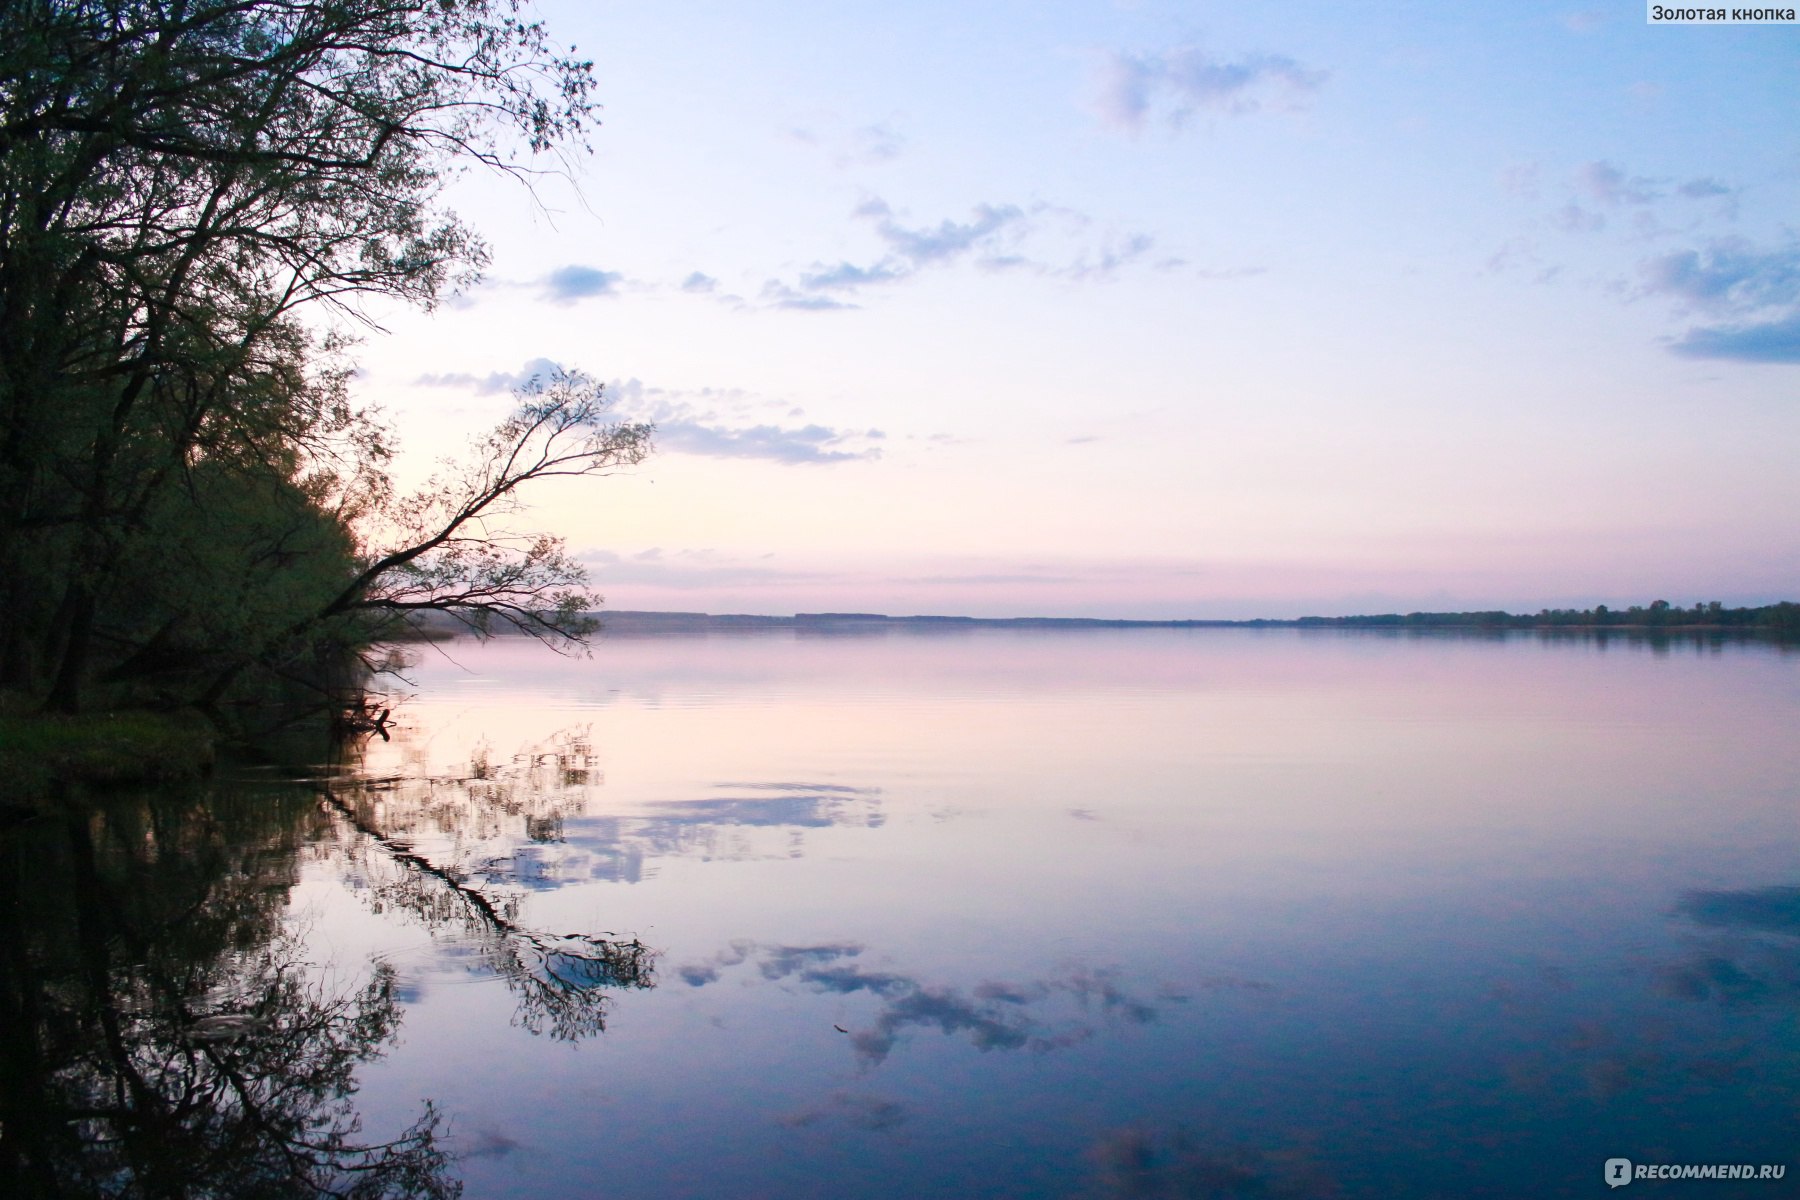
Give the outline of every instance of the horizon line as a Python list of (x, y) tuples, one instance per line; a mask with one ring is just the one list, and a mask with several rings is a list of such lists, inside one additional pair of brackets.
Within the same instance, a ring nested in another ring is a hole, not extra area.
[(1442, 624), (1456, 618), (1472, 624), (1481, 621), (1528, 621), (1545, 617), (1560, 618), (1598, 617), (1600, 625), (1623, 625), (1622, 618), (1636, 614), (1657, 618), (1648, 624), (1670, 625), (1662, 619), (1664, 612), (1678, 624), (1682, 617), (1715, 617), (1757, 613), (1800, 605), (1800, 601), (1781, 600), (1762, 605), (1724, 606), (1688, 609), (1661, 601), (1615, 609), (1603, 603), (1583, 608), (1542, 608), (1524, 613), (1501, 609), (1427, 610), (1352, 613), (1335, 615), (1309, 614), (1293, 617), (1126, 617), (1019, 615), (1003, 617), (920, 613), (899, 615), (858, 611), (822, 611), (785, 614), (753, 613), (715, 613), (693, 610), (595, 609), (584, 614), (597, 619), (637, 618), (782, 623), (882, 623), (1033, 624), (1178, 627), (1285, 626), (1324, 622), (1436, 620)]

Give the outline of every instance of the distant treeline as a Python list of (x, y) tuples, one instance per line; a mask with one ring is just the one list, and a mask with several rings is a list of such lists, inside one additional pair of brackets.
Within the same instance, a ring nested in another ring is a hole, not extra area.
[(1332, 617), (1303, 617), (1293, 624), (1308, 627), (1488, 628), (1495, 629), (1592, 628), (1718, 630), (1791, 634), (1800, 634), (1800, 603), (1786, 602), (1757, 607), (1728, 608), (1718, 601), (1696, 604), (1691, 608), (1683, 608), (1659, 599), (1646, 606), (1633, 605), (1619, 610), (1600, 604), (1591, 609), (1543, 609), (1534, 614), (1514, 614), (1502, 611), (1430, 612)]
[[(1786, 602), (1760, 607), (1728, 608), (1716, 600), (1686, 609), (1658, 600), (1648, 605), (1614, 610), (1602, 604), (1591, 609), (1544, 609), (1535, 614), (1514, 614), (1502, 611), (1425, 612), (1288, 619), (1264, 618), (1241, 620), (1195, 619), (1138, 620), (1105, 618), (1034, 617), (994, 618), (842, 612), (801, 613), (790, 616), (608, 610), (588, 614), (613, 634), (719, 630), (793, 629), (808, 632), (870, 633), (885, 630), (945, 631), (975, 627), (1060, 630), (1136, 628), (1342, 628), (1478, 630), (1493, 631), (1516, 629), (1723, 631), (1800, 637), (1800, 603)], [(440, 617), (432, 629), (451, 633), (456, 627)]]

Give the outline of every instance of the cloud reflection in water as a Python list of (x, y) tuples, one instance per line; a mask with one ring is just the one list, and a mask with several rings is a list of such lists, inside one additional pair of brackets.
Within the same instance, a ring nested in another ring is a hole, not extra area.
[[(791, 981), (815, 993), (845, 996), (867, 994), (880, 1002), (871, 1020), (860, 1028), (844, 1030), (859, 1062), (867, 1069), (880, 1065), (912, 1029), (935, 1029), (949, 1037), (961, 1037), (977, 1050), (1026, 1050), (1042, 1053), (1078, 1044), (1094, 1037), (1101, 1026), (1144, 1025), (1157, 1021), (1166, 1006), (1185, 1003), (1190, 995), (1165, 984), (1148, 995), (1126, 989), (1113, 969), (1073, 968), (1057, 976), (1023, 982), (985, 981), (967, 989), (932, 983), (904, 973), (868, 969), (860, 960), (866, 948), (853, 942), (788, 947), (739, 940), (707, 961), (680, 966), (676, 973), (693, 988), (719, 982), (725, 970), (753, 962), (761, 978), (774, 983)], [(1208, 987), (1266, 991), (1270, 985), (1249, 980), (1221, 978), (1203, 982)]]

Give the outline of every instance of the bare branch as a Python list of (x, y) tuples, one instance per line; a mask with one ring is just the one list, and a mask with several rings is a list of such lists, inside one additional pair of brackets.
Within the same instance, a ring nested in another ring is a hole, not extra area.
[(587, 592), (583, 565), (568, 557), (561, 539), (542, 535), (526, 539), (492, 531), (485, 522), (498, 513), (514, 511), (524, 486), (547, 478), (601, 476), (641, 463), (651, 449), (652, 426), (634, 423), (609, 423), (603, 387), (578, 373), (560, 371), (546, 379), (535, 379), (519, 390), (520, 407), (475, 446), (474, 457), (433, 479), (380, 515), (389, 523), (388, 538), (365, 553), (366, 566), (319, 615), (326, 617), (357, 611), (445, 611), (485, 632), (494, 621), (552, 642), (578, 640), (591, 630), (581, 614), (598, 604)]

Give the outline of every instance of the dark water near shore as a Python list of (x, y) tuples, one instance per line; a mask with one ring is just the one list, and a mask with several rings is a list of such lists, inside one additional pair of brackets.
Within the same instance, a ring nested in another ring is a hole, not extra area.
[(392, 737), (319, 778), (216, 782), (194, 795), (127, 798), (89, 817), (15, 823), (4, 835), (6, 1081), (0, 1162), (18, 1194), (97, 1195), (157, 1177), (197, 1195), (311, 1194), (292, 1182), (362, 1180), (371, 1195), (676, 1197), (1589, 1196), (1604, 1194), (1602, 1162), (1785, 1164), (1781, 1182), (1638, 1182), (1631, 1193), (1788, 1196), (1800, 1186), (1800, 655), (1757, 642), (1645, 644), (1263, 631), (1128, 630), (819, 636), (780, 632), (608, 639), (585, 661), (511, 641), (424, 649)]

